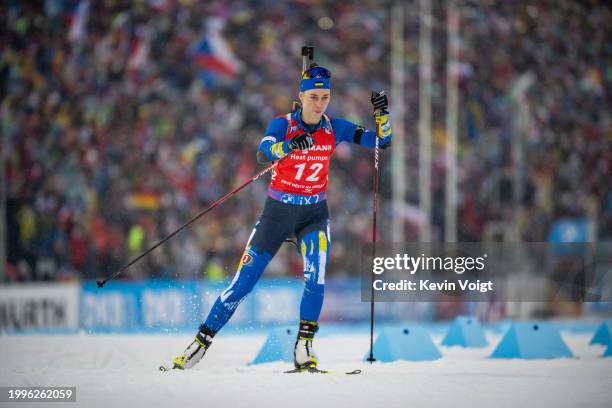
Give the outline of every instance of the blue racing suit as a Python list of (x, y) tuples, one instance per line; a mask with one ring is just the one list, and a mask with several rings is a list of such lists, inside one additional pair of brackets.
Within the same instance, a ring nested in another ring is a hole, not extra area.
[[(216, 333), (226, 324), (240, 303), (253, 288), (269, 263), (287, 237), (296, 234), (303, 260), (305, 286), (300, 307), (300, 319), (317, 322), (323, 305), (326, 265), (329, 258), (331, 241), (329, 223), (329, 216), (326, 199), (327, 173), (324, 180), (316, 179), (322, 169), (316, 163), (329, 158), (339, 143), (348, 142), (371, 148), (375, 145), (376, 133), (343, 119), (323, 115), (320, 124), (308, 127), (301, 119), (301, 110), (297, 112), (276, 118), (271, 121), (259, 147), (259, 152), (270, 160), (275, 160), (282, 156), (283, 148), (282, 143), (300, 133), (310, 133), (317, 141), (318, 150), (295, 152), (296, 164), (291, 175), (302, 180), (313, 180), (312, 184), (303, 186), (287, 182), (289, 192), (281, 190), (283, 185), (276, 178), (283, 175), (273, 174), (264, 211), (255, 225), (232, 282), (217, 299), (200, 331)], [(307, 161), (315, 171), (307, 175), (308, 167), (299, 163), (300, 157)], [(391, 134), (379, 141), (382, 148), (389, 146)], [(293, 192), (299, 187), (303, 187), (303, 195)]]

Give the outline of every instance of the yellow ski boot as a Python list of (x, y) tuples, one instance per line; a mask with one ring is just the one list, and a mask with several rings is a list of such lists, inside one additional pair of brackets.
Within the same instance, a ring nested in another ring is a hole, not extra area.
[(201, 331), (196, 336), (194, 340), (187, 348), (184, 352), (173, 360), (173, 369), (178, 369), (182, 370), (191, 368), (200, 361), (210, 346), (214, 335), (207, 331)]
[(318, 361), (315, 353), (312, 347), (312, 343), (314, 336), (318, 329), (318, 322), (301, 320), (300, 323), (299, 330), (294, 350), (294, 365), (296, 369), (314, 369), (317, 367)]

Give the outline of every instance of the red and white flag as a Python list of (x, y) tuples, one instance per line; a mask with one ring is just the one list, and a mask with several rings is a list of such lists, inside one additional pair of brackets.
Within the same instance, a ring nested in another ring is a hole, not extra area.
[(143, 33), (137, 37), (135, 41), (133, 41), (132, 46), (130, 50), (130, 54), (128, 58), (127, 67), (129, 71), (135, 71), (142, 70), (145, 66), (148, 60), (150, 45), (149, 38), (149, 34)]

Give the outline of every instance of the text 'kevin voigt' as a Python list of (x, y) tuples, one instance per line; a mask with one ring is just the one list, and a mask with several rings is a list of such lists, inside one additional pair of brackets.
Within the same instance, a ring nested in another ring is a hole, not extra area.
[(416, 281), (402, 280), (394, 282), (385, 282), (379, 279), (373, 281), (373, 288), (377, 291), (457, 291), (458, 289), (462, 291), (487, 293), (485, 292), (493, 291), (493, 283), (491, 280), (482, 282), (478, 279), (474, 281), (466, 279), (462, 279), (455, 281), (444, 280), (443, 282), (435, 282), (429, 279), (420, 279)]
[[(479, 256), (427, 256), (423, 254), (417, 257), (406, 254), (397, 254), (391, 257), (377, 257), (373, 259), (372, 274), (379, 275), (389, 270), (396, 271), (402, 271), (412, 276), (419, 272), (453, 272), (458, 275), (462, 275), (467, 272), (479, 272), (485, 269), (486, 254)], [(445, 279), (443, 281), (422, 278), (413, 280), (402, 279), (398, 281), (390, 282), (380, 279), (374, 280), (372, 284), (375, 291), (420, 291), (424, 292), (441, 291), (447, 292), (454, 291), (462, 291), (486, 293), (493, 290), (493, 284), (491, 280), (486, 281), (466, 279), (449, 280)]]

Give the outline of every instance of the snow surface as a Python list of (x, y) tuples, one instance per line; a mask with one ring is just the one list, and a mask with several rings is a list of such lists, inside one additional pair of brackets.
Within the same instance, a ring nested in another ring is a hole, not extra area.
[[(0, 336), (0, 386), (77, 386), (77, 403), (18, 403), (18, 407), (149, 407), (308, 407), (417, 407), (424, 406), (447, 407), (612, 407), (612, 358), (601, 358), (604, 347), (588, 345), (591, 335), (563, 333), (563, 337), (577, 358), (550, 360), (500, 360), (487, 358), (500, 339), (498, 335), (489, 337), (490, 346), (482, 349), (440, 348), (444, 358), (430, 362), (402, 362), (369, 364), (361, 362), (369, 347), (368, 334), (341, 334), (318, 338), (315, 345), (323, 368), (338, 370), (363, 369), (363, 374), (354, 376), (303, 374), (282, 374), (292, 366), (285, 363), (273, 363), (254, 366), (248, 366), (265, 340), (265, 335), (219, 335), (203, 361), (195, 369), (183, 372), (175, 371), (165, 373), (157, 370), (160, 364), (168, 364), (192, 339), (191, 335), (49, 335)], [(439, 345), (441, 337), (435, 336), (434, 341)]]

